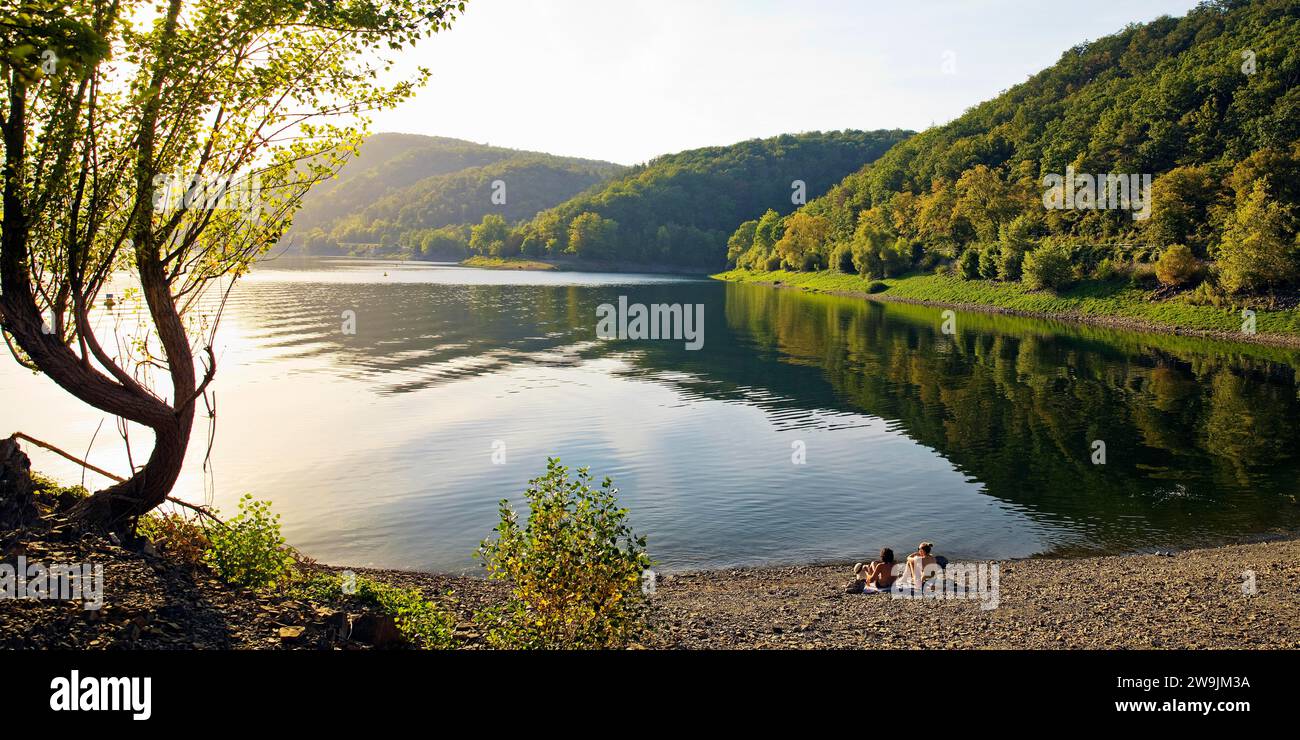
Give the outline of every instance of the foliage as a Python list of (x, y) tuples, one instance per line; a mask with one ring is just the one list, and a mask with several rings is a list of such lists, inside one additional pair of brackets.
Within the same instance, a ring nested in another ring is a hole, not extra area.
[[(19, 0), (0, 7), (3, 203), (0, 246), (0, 308), (5, 342), (18, 362), (43, 373), (70, 394), (101, 411), (149, 429), (155, 440), (149, 460), (128, 480), (98, 492), (77, 510), (80, 519), (118, 527), (162, 503), (180, 474), (198, 402), (216, 375), (216, 354), (210, 347), (223, 302), (206, 300), (209, 288), (228, 285), (283, 236), (307, 191), (330, 176), (351, 155), (373, 110), (389, 108), (408, 98), (432, 73), (422, 68), (382, 85), (377, 78), (409, 46), (448, 27), (464, 8), (462, 0), (350, 0), (345, 3), (261, 0), (234, 3), (223, 0)], [(143, 308), (129, 324), (90, 321), (87, 316), (111, 281), (138, 281)], [(154, 392), (147, 378), (157, 372), (169, 383), (167, 393)]]
[(136, 533), (154, 543), (161, 552), (191, 566), (195, 566), (207, 562), (207, 553), (213, 546), (202, 524), (175, 512), (162, 512), (154, 511), (140, 518), (137, 523)]
[(846, 174), (877, 157), (911, 132), (896, 131), (807, 133), (741, 142), (730, 146), (698, 149), (658, 157), (541, 214), (519, 228), (524, 235), (535, 234), (553, 256), (582, 253), (570, 243), (573, 222), (589, 213), (619, 223), (618, 232), (602, 247), (603, 258), (624, 263), (652, 263), (686, 267), (719, 268), (732, 252), (737, 260), (762, 239), (762, 247), (747, 262), (767, 261), (777, 240), (771, 233), (756, 234), (751, 242), (735, 236), (737, 226), (760, 217), (771, 208), (777, 218), (794, 210), (792, 182), (803, 179), (810, 197), (823, 192)]
[(604, 218), (595, 213), (586, 212), (574, 219), (570, 226), (567, 252), (585, 259), (603, 260), (613, 257), (617, 246), (619, 224), (615, 221)]
[[(292, 234), (311, 253), (338, 253), (362, 244), (384, 245), (389, 253), (404, 253), (420, 259), (464, 258), (469, 246), (462, 229), (481, 222), (486, 215), (498, 215), (507, 223), (520, 222), (565, 201), (623, 171), (621, 167), (611, 163), (495, 147), (450, 138), (380, 132), (365, 139), (358, 148), (358, 155), (342, 167), (336, 179), (323, 183), (309, 194), (295, 219)], [(499, 182), (506, 186), (504, 202), (493, 202), (494, 186)], [(545, 244), (539, 242), (530, 256), (542, 256)], [(477, 254), (491, 254), (479, 248)]]
[(490, 578), (508, 581), (513, 589), (509, 601), (480, 615), (490, 643), (497, 647), (554, 649), (620, 647), (643, 630), (646, 602), (641, 587), (642, 573), (652, 564), (645, 551), (645, 538), (634, 535), (627, 522), (627, 510), (618, 507), (616, 490), (608, 477), (595, 489), (588, 468), (581, 468), (571, 480), (568, 468), (552, 457), (545, 475), (531, 481), (525, 494), (529, 507), (528, 521), (522, 527), (508, 501), (502, 500), (495, 541), (484, 540), (479, 552)]
[(1240, 200), (1230, 221), (1218, 254), (1219, 279), (1222, 286), (1230, 293), (1262, 291), (1294, 280), (1300, 267), (1296, 258), (1300, 235), (1290, 235), (1286, 226), (1291, 214), (1289, 209), (1281, 204), (1270, 200), (1264, 182), (1260, 181), (1255, 184), (1250, 193)]
[(966, 280), (974, 280), (980, 278), (980, 254), (978, 249), (972, 247), (962, 252), (957, 262), (957, 272), (959, 276)]
[(293, 559), (282, 536), (279, 515), (272, 515), (270, 502), (255, 500), (247, 493), (239, 502), (239, 514), (222, 525), (217, 523), (206, 528), (206, 532), (210, 545), (203, 558), (226, 583), (253, 588), (265, 588), (281, 583), (289, 574)]
[(1071, 253), (1068, 247), (1058, 242), (1049, 242), (1026, 254), (1022, 266), (1024, 284), (1033, 289), (1043, 289), (1058, 290), (1068, 286), (1074, 278), (1071, 262)]
[(341, 575), (314, 573), (293, 585), (293, 596), (312, 602), (334, 604), (343, 601), (350, 601), (356, 605), (393, 618), (395, 624), (406, 640), (416, 647), (426, 649), (452, 649), (457, 645), (454, 636), (455, 615), (425, 598), (419, 589), (399, 587), (357, 574), (353, 583), (355, 590), (350, 593), (344, 590), (345, 582)]
[[(1122, 318), (1153, 327), (1210, 331), (1225, 334), (1240, 332), (1242, 319), (1240, 312), (1242, 305), (1221, 297), (1216, 301), (1199, 302), (1193, 298), (1199, 292), (1207, 299), (1211, 291), (1202, 291), (1207, 282), (1180, 297), (1164, 301), (1151, 301), (1149, 290), (1094, 280), (1085, 280), (1063, 290), (1055, 292), (1032, 290), (1023, 282), (965, 281), (953, 275), (912, 274), (880, 281), (888, 286), (886, 298), (910, 301), (987, 306), (1031, 315)], [(769, 283), (779, 281), (786, 286), (812, 292), (865, 293), (872, 281), (859, 276), (827, 271), (809, 273), (788, 271), (766, 272), (736, 270), (715, 275), (716, 279), (746, 283)], [(1259, 332), (1300, 338), (1300, 310), (1261, 310), (1257, 314)], [(1231, 351), (1241, 352), (1243, 345), (1234, 344)], [(1143, 334), (1144, 337), (1162, 337), (1167, 335)]]
[[(988, 278), (994, 273), (989, 246), (997, 243), (997, 278), (1016, 281), (1025, 256), (1047, 237), (1073, 246), (1071, 270), (1082, 277), (1108, 258), (1114, 264), (1147, 262), (1170, 244), (1184, 244), (1200, 259), (1218, 256), (1233, 291), (1252, 292), (1275, 289), (1300, 279), (1300, 258), (1293, 249), (1300, 227), (1300, 59), (1300, 6), (1293, 0), (1216, 0), (1203, 3), (1181, 18), (1164, 17), (1064, 51), (1057, 63), (952, 121), (909, 137), (799, 210), (831, 225), (822, 252), (803, 261), (827, 265), (843, 244), (859, 241), (861, 224), (869, 221), (881, 244), (895, 237), (908, 238), (920, 253), (913, 264), (927, 270), (977, 247), (986, 259), (977, 272)], [(1077, 173), (1147, 174), (1153, 177), (1149, 218), (1141, 218), (1140, 209), (1045, 209), (1043, 199), (1045, 175), (1065, 175), (1068, 167)], [(1255, 180), (1263, 180), (1273, 208), (1249, 203)], [(869, 262), (876, 250), (857, 242), (854, 250)], [(1243, 49), (1252, 51), (1252, 69), (1243, 69)], [(1247, 209), (1262, 217), (1257, 222), (1240, 217)], [(761, 263), (751, 259), (734, 265), (751, 269)], [(970, 278), (976, 271), (967, 263), (958, 270)], [(865, 274), (880, 274), (868, 263)]]
[(506, 254), (506, 245), (509, 231), (505, 221), (499, 214), (488, 214), (483, 217), (482, 222), (472, 228), (469, 244), (470, 249), (477, 254), (498, 257), (508, 257), (514, 255)]
[(1157, 277), (1162, 284), (1170, 286), (1184, 285), (1192, 281), (1200, 271), (1200, 264), (1188, 246), (1176, 244), (1167, 248), (1162, 254), (1155, 267)]

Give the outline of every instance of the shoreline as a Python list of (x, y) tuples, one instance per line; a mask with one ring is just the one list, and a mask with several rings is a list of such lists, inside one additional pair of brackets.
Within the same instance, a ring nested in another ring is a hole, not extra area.
[(1263, 332), (1252, 334), (1224, 330), (1187, 327), (1129, 316), (1091, 314), (1080, 311), (1043, 311), (1008, 307), (985, 303), (954, 301), (890, 295), (887, 290), (875, 293), (857, 290), (823, 289), (776, 280), (740, 280), (724, 277), (727, 273), (719, 273), (709, 276), (716, 280), (738, 284), (761, 285), (777, 289), (792, 290), (813, 294), (830, 295), (866, 300), (881, 303), (895, 303), (1037, 319), (1050, 320), (1146, 333), (1198, 338), (1229, 342), (1295, 349), (1300, 349), (1300, 335)]
[[(885, 594), (845, 594), (852, 577), (851, 565), (825, 564), (731, 568), (672, 573), (658, 576), (650, 620), (652, 631), (639, 646), (652, 649), (905, 649), (913, 647), (959, 649), (1165, 649), (1300, 648), (1300, 596), (1294, 585), (1300, 578), (1300, 534), (1276, 533), (1271, 539), (1180, 551), (1175, 553), (1074, 557), (1036, 557), (962, 562), (998, 566), (997, 607), (983, 610), (979, 599), (907, 599)], [(506, 585), (476, 577), (379, 569), (352, 569), (358, 573), (433, 595), (452, 590), (458, 608), (486, 605), (505, 594)], [(1252, 573), (1255, 595), (1245, 593), (1245, 573)]]
[(517, 271), (619, 273), (630, 274), (664, 274), (708, 278), (709, 274), (707, 270), (688, 270), (670, 265), (652, 264), (631, 266), (619, 263), (610, 263), (577, 259), (563, 260), (540, 258), (508, 258), (473, 256), (457, 262), (459, 266), (479, 269)]
[[(852, 567), (840, 564), (746, 567), (659, 574), (650, 606), (647, 633), (631, 648), (666, 649), (1300, 649), (1300, 533), (1274, 532), (1268, 540), (1156, 554), (951, 561), (984, 569), (996, 587), (958, 599), (898, 598), (891, 594), (846, 594)], [(211, 572), (185, 565), (149, 546), (135, 549), (98, 536), (44, 538), (25, 538), (19, 552), (32, 561), (103, 563), (105, 606), (92, 612), (60, 601), (0, 600), (0, 647), (26, 649), (349, 650), (404, 646), (340, 638), (340, 624), (357, 621), (346, 604), (306, 600), (292, 590), (252, 591), (225, 585)], [(477, 576), (308, 563), (308, 571), (337, 574), (345, 570), (402, 589), (412, 589), (452, 615), (457, 649), (487, 648), (474, 614), (505, 599), (509, 585)]]

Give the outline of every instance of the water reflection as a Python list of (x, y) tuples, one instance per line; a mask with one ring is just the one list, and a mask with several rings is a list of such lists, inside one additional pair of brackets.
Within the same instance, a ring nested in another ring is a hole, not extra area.
[[(975, 314), (959, 314), (957, 336), (943, 336), (935, 309), (668, 277), (493, 272), (424, 265), (311, 260), (262, 266), (234, 292), (219, 343), (223, 358), (213, 476), (193, 453), (182, 489), (197, 493), (208, 482), (218, 505), (230, 506), (244, 490), (275, 501), (291, 540), (325, 562), (472, 571), (471, 551), (494, 524), (496, 500), (517, 495), (550, 453), (616, 478), (638, 529), (650, 534), (652, 552), (668, 569), (858, 557), (880, 546), (908, 547), (921, 537), (936, 538), (951, 555), (984, 557), (1179, 546), (1297, 526), (1297, 356), (1292, 352)], [(687, 352), (681, 342), (600, 341), (595, 338), (595, 306), (624, 294), (630, 302), (705, 304), (705, 347)], [(7, 367), (0, 371), (5, 425), (56, 440), (88, 439), (97, 419), (48, 384)], [(113, 468), (121, 445), (106, 437), (96, 440), (93, 461)], [(1092, 440), (1106, 442), (1106, 465), (1090, 462)], [(506, 444), (507, 464), (490, 463), (496, 441)], [(794, 443), (807, 449), (807, 465), (792, 464)], [(356, 333), (343, 332), (344, 311), (355, 311)]]

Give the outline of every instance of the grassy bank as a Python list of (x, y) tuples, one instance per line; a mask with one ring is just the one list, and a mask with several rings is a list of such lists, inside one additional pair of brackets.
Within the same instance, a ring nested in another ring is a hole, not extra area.
[(460, 264), (464, 266), (486, 269), (521, 270), (532, 270), (551, 271), (563, 269), (554, 262), (521, 258), (507, 258), (476, 255), (463, 260)]
[(462, 266), (485, 269), (563, 271), (581, 272), (641, 273), (693, 275), (703, 277), (703, 272), (665, 264), (631, 264), (623, 262), (613, 262), (585, 260), (575, 258), (555, 259), (538, 259), (522, 257), (508, 257), (472, 256), (460, 262)]
[(1300, 310), (1269, 311), (1256, 308), (1257, 334), (1248, 336), (1242, 332), (1241, 307), (1231, 308), (1192, 305), (1179, 297), (1154, 301), (1151, 292), (1119, 282), (1086, 281), (1058, 293), (1031, 290), (1021, 284), (979, 280), (967, 281), (950, 275), (918, 274), (876, 281), (835, 271), (809, 272), (733, 270), (712, 276), (723, 281), (780, 285), (815, 292), (859, 295), (877, 300), (897, 301), (1055, 318), (1131, 328), (1206, 335), (1238, 340), (1293, 345), (1300, 344)]

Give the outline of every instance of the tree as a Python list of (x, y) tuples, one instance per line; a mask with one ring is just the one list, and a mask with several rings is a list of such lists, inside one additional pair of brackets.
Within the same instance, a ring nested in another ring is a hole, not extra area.
[(776, 253), (787, 267), (794, 270), (812, 270), (826, 263), (824, 251), (830, 224), (824, 217), (810, 215), (801, 209), (787, 217), (785, 231), (776, 245)]
[(1186, 245), (1175, 244), (1165, 249), (1156, 264), (1155, 269), (1158, 280), (1163, 284), (1169, 286), (1181, 285), (1190, 282), (1200, 270), (1200, 264), (1190, 249)]
[(1069, 248), (1063, 244), (1055, 242), (1049, 242), (1026, 254), (1023, 261), (1023, 280), (1029, 288), (1058, 290), (1069, 285), (1073, 279)]
[(618, 223), (587, 211), (574, 219), (570, 226), (568, 241), (568, 251), (584, 259), (608, 259), (617, 252), (617, 241)]
[[(147, 461), (125, 481), (92, 495), (77, 511), (87, 522), (120, 525), (162, 503), (177, 479), (189, 442), (197, 405), (216, 375), (216, 359), (210, 343), (222, 312), (201, 310), (204, 293), (226, 279), (225, 292), (286, 229), (305, 191), (334, 172), (356, 148), (366, 111), (395, 105), (427, 78), (427, 70), (390, 87), (375, 84), (374, 74), (386, 65), (386, 56), (448, 26), (464, 4), (453, 0), (354, 0), (346, 4), (266, 0), (237, 4), (212, 0), (169, 0), (159, 6), (139, 0), (23, 0), (0, 11), (0, 90), (4, 98), (3, 222), (0, 231), (0, 328), (16, 361), (42, 373), (82, 402), (152, 431), (155, 443)], [(149, 327), (141, 336), (123, 338), (92, 327), (88, 312), (116, 271), (129, 271), (138, 282)], [(148, 387), (147, 369), (163, 372), (171, 398)], [(204, 341), (201, 378), (194, 341)]]
[(729, 264), (736, 264), (739, 257), (753, 246), (758, 220), (747, 220), (740, 225), (728, 240), (727, 247), (727, 259)]
[(1256, 180), (1252, 190), (1243, 198), (1239, 196), (1237, 205), (1230, 219), (1218, 252), (1217, 263), (1222, 287), (1231, 293), (1258, 291), (1292, 281), (1300, 271), (1297, 261), (1297, 246), (1293, 238), (1288, 238), (1287, 225), (1290, 220), (1290, 214), (1287, 208), (1271, 199), (1264, 180)]
[(480, 223), (472, 228), (469, 244), (471, 250), (479, 255), (504, 256), (506, 242), (509, 235), (509, 229), (503, 217), (497, 214), (486, 214)]
[(1199, 248), (1201, 254), (1205, 255), (1205, 246), (1208, 241), (1208, 223), (1207, 214), (1215, 199), (1217, 188), (1207, 168), (1200, 166), (1186, 166), (1176, 168), (1154, 180), (1152, 188), (1152, 213), (1147, 225), (1148, 234), (1159, 244), (1190, 244)]

